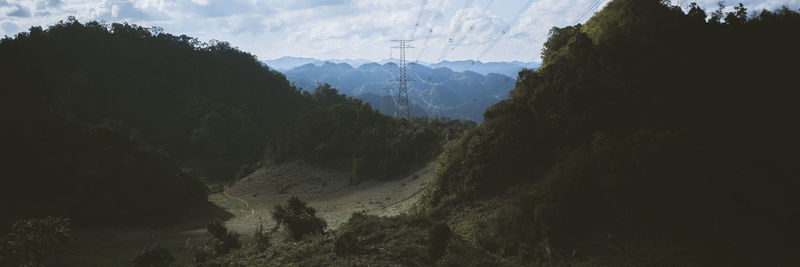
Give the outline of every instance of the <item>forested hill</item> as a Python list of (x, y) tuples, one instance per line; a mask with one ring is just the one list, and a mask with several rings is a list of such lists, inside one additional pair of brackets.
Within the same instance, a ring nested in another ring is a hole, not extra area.
[(795, 35), (800, 26), (800, 14), (795, 10), (754, 11), (738, 5), (731, 14), (719, 10), (709, 14), (695, 4), (686, 12), (657, 0), (614, 0), (585, 24), (553, 29), (543, 51), (543, 66), (536, 71), (523, 71), (509, 99), (487, 109), (484, 123), (466, 134), (442, 156), (436, 187), (429, 196), (431, 210), (457, 224), (465, 201), (478, 204), (487, 199), (504, 198), (511, 204), (476, 224), (472, 235), (478, 245), (501, 255), (527, 263), (547, 259), (558, 262), (588, 262), (592, 265), (796, 265), (800, 222), (800, 170), (797, 163), (799, 96), (797, 76), (800, 71), (800, 40)]
[(254, 57), (223, 42), (202, 43), (188, 36), (176, 36), (127, 24), (102, 25), (95, 22), (81, 24), (73, 19), (45, 28), (34, 27), (29, 31), (0, 41), (0, 71), (3, 83), (0, 93), (2, 158), (1, 193), (4, 219), (27, 215), (52, 215), (67, 216), (81, 223), (94, 223), (156, 221), (180, 214), (206, 202), (206, 188), (196, 177), (205, 175), (210, 179), (232, 179), (241, 166), (262, 160), (269, 136), (278, 136), (280, 130), (310, 108), (310, 102), (293, 88), (282, 74), (264, 69)]
[[(132, 25), (122, 24), (103, 25), (93, 22), (82, 24), (76, 21), (67, 21), (52, 26), (45, 30), (35, 27), (29, 32), (2, 41), (3, 64), (8, 83), (3, 91), (30, 91), (35, 88), (41, 95), (53, 98), (52, 111), (66, 118), (93, 124), (108, 119), (124, 122), (123, 127), (133, 130), (150, 144), (164, 149), (181, 164), (199, 174), (214, 179), (232, 178), (244, 162), (252, 163), (262, 158), (267, 137), (277, 135), (281, 129), (310, 107), (309, 102), (291, 86), (282, 74), (267, 70), (251, 55), (232, 47), (228, 43), (215, 41), (204, 43), (187, 36), (175, 36)], [(21, 107), (17, 112), (22, 112), (30, 108)]]

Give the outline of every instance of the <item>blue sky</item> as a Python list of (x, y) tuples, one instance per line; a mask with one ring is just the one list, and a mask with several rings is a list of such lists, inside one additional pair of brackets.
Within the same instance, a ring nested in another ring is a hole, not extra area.
[[(125, 21), (147, 27), (160, 26), (170, 33), (191, 35), (205, 41), (212, 39), (226, 41), (265, 60), (286, 56), (299, 56), (323, 59), (358, 59), (380, 60), (390, 57), (390, 40), (416, 38), (411, 58), (427, 61), (478, 59), (482, 61), (536, 61), (550, 27), (574, 24), (583, 12), (591, 7), (596, 0), (281, 0), (87, 0), (83, 1), (63, 0), (0, 0), (0, 35), (12, 35), (36, 25), (48, 26), (71, 15), (83, 22), (95, 20), (108, 23)], [(743, 2), (750, 10), (771, 9), (785, 5), (795, 9), (800, 8), (800, 0), (753, 0)], [(700, 5), (708, 9), (715, 8), (716, 0), (696, 0)], [(672, 0), (685, 6), (692, 1)], [(726, 1), (731, 5), (740, 1)], [(420, 9), (425, 6), (420, 17)]]

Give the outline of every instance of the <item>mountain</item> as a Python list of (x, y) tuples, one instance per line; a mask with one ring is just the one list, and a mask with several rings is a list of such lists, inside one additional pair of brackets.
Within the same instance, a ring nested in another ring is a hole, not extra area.
[(312, 58), (284, 56), (276, 59), (268, 60), (262, 62), (267, 65), (271, 68), (275, 69), (279, 71), (286, 71), (308, 64), (312, 64), (318, 66), (322, 66), (325, 62), (338, 63), (344, 63), (356, 67), (365, 64), (373, 62), (365, 59), (335, 59), (321, 60)]
[(493, 73), (501, 74), (507, 76), (516, 78), (518, 72), (525, 67), (533, 69), (537, 68), (542, 64), (540, 63), (534, 62), (530, 64), (518, 61), (506, 62), (485, 62), (470, 60), (466, 60), (462, 61), (443, 61), (431, 64), (424, 64), (427, 66), (433, 68), (438, 68), (442, 67), (450, 69), (457, 72), (471, 71), (486, 75)]
[[(412, 79), (409, 83), (409, 100), (412, 105), (412, 114), (471, 120), (479, 122), (483, 120), (482, 115), (487, 107), (508, 97), (508, 92), (514, 85), (515, 79), (504, 75), (492, 73), (485, 75), (474, 72), (455, 72), (446, 67), (431, 68), (418, 64), (410, 63), (408, 67)], [(327, 83), (348, 95), (363, 99), (385, 114), (393, 114), (392, 108), (385, 108), (394, 101), (379, 101), (376, 96), (386, 99), (396, 97), (398, 84), (389, 82), (400, 76), (400, 69), (395, 63), (369, 63), (354, 67), (345, 63), (326, 62), (321, 65), (306, 64), (285, 72), (286, 77), (298, 87), (306, 89), (315, 88), (318, 84)]]
[(323, 61), (311, 58), (299, 57), (294, 57), (287, 56), (271, 60), (267, 60), (262, 62), (271, 68), (280, 71), (285, 71), (290, 70), (299, 66), (308, 64), (321, 65), (325, 62)]

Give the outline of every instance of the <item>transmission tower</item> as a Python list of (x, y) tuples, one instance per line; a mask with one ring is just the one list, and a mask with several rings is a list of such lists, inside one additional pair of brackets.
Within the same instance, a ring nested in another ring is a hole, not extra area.
[(395, 117), (406, 117), (410, 122), (411, 118), (410, 106), (408, 98), (408, 90), (407, 81), (414, 81), (408, 78), (407, 70), (406, 49), (413, 49), (414, 47), (410, 45), (413, 40), (393, 40), (391, 41), (399, 44), (391, 49), (399, 49), (398, 67), (400, 68), (400, 76), (395, 80), (399, 83), (398, 96), (396, 102), (397, 105), (395, 113)]

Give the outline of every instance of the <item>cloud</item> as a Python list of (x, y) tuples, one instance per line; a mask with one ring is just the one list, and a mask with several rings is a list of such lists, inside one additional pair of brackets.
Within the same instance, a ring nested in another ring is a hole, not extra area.
[(494, 40), (503, 34), (505, 30), (509, 25), (500, 17), (492, 14), (480, 8), (470, 8), (470, 9), (458, 11), (455, 16), (451, 19), (449, 26), (450, 33), (455, 32), (460, 26), (460, 34), (456, 35), (458, 40), (453, 40), (461, 45), (480, 44)]
[(0, 14), (4, 14), (5, 16), (16, 17), (28, 17), (30, 16), (30, 12), (24, 7), (20, 5), (8, 5), (0, 7)]
[(11, 22), (7, 21), (4, 22), (0, 24), (0, 29), (2, 29), (5, 35), (13, 35), (18, 32), (19, 28), (17, 25)]
[(134, 6), (133, 2), (123, 1), (117, 1), (110, 4), (110, 14), (112, 18), (126, 20), (145, 20), (150, 19), (150, 15), (145, 11), (138, 8)]
[[(408, 39), (413, 35), (416, 40), (414, 53), (422, 60), (436, 59), (450, 44), (447, 39), (458, 25), (463, 25), (455, 40), (456, 44), (444, 59), (449, 60), (476, 59), (486, 51), (483, 61), (536, 59), (551, 27), (571, 25), (595, 0), (535, 0), (521, 14), (517, 20), (512, 19), (529, 0), (476, 1), (472, 8), (463, 10), (464, 0), (428, 0), (419, 24), (415, 26), (423, 0), (152, 0), (0, 0), (0, 27), (6, 35), (33, 26), (47, 26), (73, 15), (83, 22), (95, 20), (103, 22), (127, 22), (145, 26), (162, 26), (168, 33), (189, 35), (204, 40), (223, 40), (265, 59), (283, 56), (311, 56), (325, 59), (334, 58), (366, 58), (378, 60), (388, 57), (392, 39)], [(744, 2), (751, 12), (765, 8), (770, 10), (785, 4), (794, 10), (800, 7), (800, 0), (753, 0)], [(697, 3), (712, 11), (717, 0), (686, 0)]]

